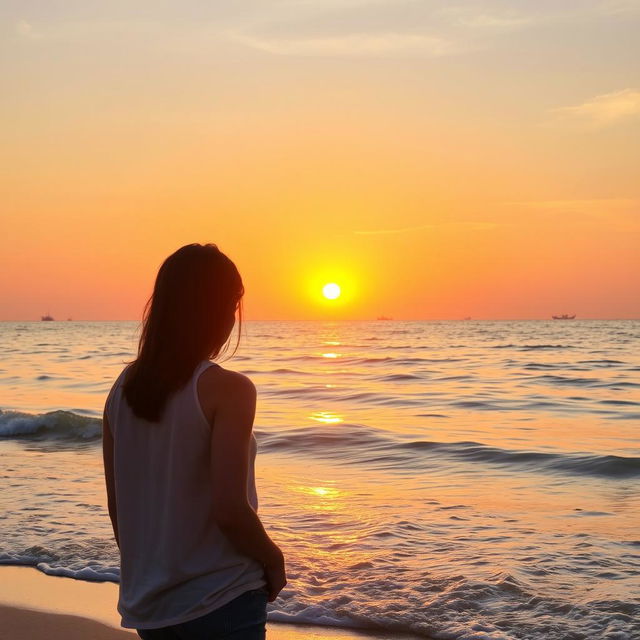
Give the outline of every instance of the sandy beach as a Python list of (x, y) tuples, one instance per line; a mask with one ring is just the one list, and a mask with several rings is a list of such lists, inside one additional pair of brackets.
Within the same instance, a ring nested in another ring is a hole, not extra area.
[[(45, 575), (33, 568), (8, 566), (0, 568), (0, 640), (36, 640), (42, 638), (49, 640), (124, 640), (138, 637), (135, 632), (119, 628), (119, 617), (116, 610), (117, 585), (110, 583), (94, 583)], [(267, 626), (267, 635), (270, 640), (390, 640), (414, 640), (415, 636), (384, 633), (380, 634), (307, 625), (297, 625), (269, 622)]]

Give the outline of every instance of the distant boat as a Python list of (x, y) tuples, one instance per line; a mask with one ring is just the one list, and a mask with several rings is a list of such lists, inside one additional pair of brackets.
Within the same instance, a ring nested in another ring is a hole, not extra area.
[(462, 318), (463, 321), (467, 321), (472, 320), (472, 317), (471, 316), (467, 316)]
[(571, 315), (565, 314), (561, 314), (563, 315), (552, 315), (552, 318), (556, 320), (571, 320), (576, 318), (576, 314)]
[(393, 318), (382, 315), (377, 317), (376, 320), (387, 320), (385, 321), (393, 320)]
[(51, 315), (47, 314), (42, 316), (41, 317), (41, 321), (54, 321), (54, 319)]

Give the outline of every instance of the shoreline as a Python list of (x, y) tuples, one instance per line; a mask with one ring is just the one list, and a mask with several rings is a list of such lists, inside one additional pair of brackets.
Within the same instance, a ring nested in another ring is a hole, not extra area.
[[(42, 637), (51, 640), (82, 640), (88, 638), (96, 640), (130, 640), (138, 637), (135, 631), (121, 628), (119, 615), (116, 610), (118, 586), (113, 582), (89, 582), (66, 577), (49, 576), (32, 567), (26, 566), (3, 565), (0, 570), (0, 616), (2, 623), (0, 630), (0, 640), (37, 640)], [(268, 621), (267, 626), (267, 637), (271, 640), (418, 640), (418, 636), (344, 628)]]

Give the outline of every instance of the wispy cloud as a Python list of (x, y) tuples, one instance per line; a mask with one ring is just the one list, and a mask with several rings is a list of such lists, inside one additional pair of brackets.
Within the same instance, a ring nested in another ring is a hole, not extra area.
[(640, 0), (602, 0), (597, 4), (597, 9), (602, 13), (606, 15), (633, 14), (640, 13)]
[(535, 21), (529, 16), (505, 16), (485, 14), (479, 14), (460, 19), (461, 23), (466, 26), (480, 28), (502, 28), (511, 29), (515, 27), (520, 27), (531, 24)]
[(391, 229), (363, 230), (358, 230), (354, 231), (354, 234), (359, 235), (382, 235), (399, 234), (411, 231), (415, 231), (429, 229), (433, 228), (435, 226), (428, 224), (415, 226)]
[(631, 198), (593, 198), (591, 199), (574, 199), (513, 201), (503, 202), (504, 205), (520, 205), (538, 209), (550, 210), (585, 209), (591, 210), (602, 209), (636, 209), (640, 208), (640, 200)]
[(518, 14), (514, 11), (504, 11), (492, 10), (489, 8), (482, 9), (475, 5), (457, 5), (442, 8), (438, 14), (454, 25), (475, 29), (506, 30), (510, 30), (530, 25), (537, 21), (537, 17), (533, 15)]
[(324, 10), (336, 8), (341, 9), (346, 9), (354, 7), (358, 8), (363, 7), (374, 6), (395, 5), (403, 3), (415, 2), (417, 0), (278, 0), (274, 6), (278, 7), (297, 8), (312, 7), (310, 8)]
[(562, 107), (551, 110), (554, 113), (577, 120), (595, 127), (602, 127), (640, 115), (640, 90), (628, 88), (620, 91), (599, 95), (575, 106)]
[(510, 208), (514, 206), (524, 208), (528, 216), (540, 216), (562, 220), (567, 224), (574, 225), (595, 225), (602, 229), (633, 233), (640, 233), (640, 199), (634, 198), (596, 198), (588, 199), (537, 200), (501, 202), (501, 204)]
[(536, 16), (506, 8), (499, 0), (488, 0), (480, 4), (465, 2), (444, 7), (439, 2), (420, 0), (281, 0), (272, 4), (272, 11), (252, 20), (252, 24), (240, 25), (228, 31), (229, 39), (255, 49), (279, 55), (352, 57), (386, 56), (440, 57), (465, 53), (487, 47), (492, 36), (528, 26), (537, 20)]
[(499, 224), (492, 222), (487, 222), (459, 221), (457, 222), (449, 222), (426, 224), (421, 225), (389, 229), (359, 230), (354, 231), (354, 234), (361, 235), (388, 235), (427, 230), (436, 230), (462, 228), (476, 230), (487, 230), (495, 228)]
[(514, 3), (507, 0), (458, 0), (449, 4), (432, 0), (266, 0), (261, 11), (243, 14), (243, 19), (227, 33), (233, 41), (258, 50), (280, 55), (353, 57), (376, 56), (417, 56), (438, 57), (466, 53), (491, 48), (494, 40), (518, 31), (558, 24), (572, 25), (579, 21), (601, 20), (602, 15), (626, 17), (640, 5), (640, 0), (583, 0), (567, 3)]
[[(73, 38), (93, 38), (95, 34), (111, 36), (114, 31), (122, 32), (139, 31), (143, 37), (155, 38), (155, 32), (161, 32), (155, 43), (161, 47), (185, 37), (185, 43), (195, 48), (229, 41), (274, 55), (312, 57), (414, 57), (435, 58), (489, 49), (513, 33), (552, 24), (575, 25), (576, 21), (591, 21), (620, 14), (620, 19), (625, 19), (640, 6), (640, 0), (576, 0), (572, 2), (510, 2), (506, 0), (458, 0), (448, 3), (431, 0), (249, 0), (241, 3), (208, 2), (206, 10), (187, 10), (184, 16), (182, 7), (172, 1), (164, 4), (157, 20), (135, 20), (114, 19), (105, 8), (101, 18), (84, 21), (46, 21), (35, 30), (25, 19), (15, 25), (16, 33), (24, 39), (59, 40)], [(172, 30), (166, 30), (166, 19), (172, 19)], [(173, 20), (178, 8), (181, 20)]]
[(254, 36), (237, 32), (228, 32), (228, 38), (250, 47), (274, 54), (308, 56), (361, 56), (417, 54), (434, 57), (447, 55), (461, 51), (460, 47), (453, 42), (440, 37), (423, 34), (395, 33), (358, 33), (321, 37), (291, 38)]

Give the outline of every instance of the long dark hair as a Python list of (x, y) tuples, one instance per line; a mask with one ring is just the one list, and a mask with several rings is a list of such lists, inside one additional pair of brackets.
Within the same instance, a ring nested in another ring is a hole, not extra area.
[(123, 386), (125, 398), (136, 416), (152, 422), (159, 421), (170, 395), (188, 382), (199, 362), (226, 353), (237, 310), (239, 328), (235, 351), (239, 344), (242, 321), (242, 300), (244, 289), (241, 277), (234, 263), (213, 244), (189, 244), (179, 249), (165, 260), (158, 272), (153, 292), (145, 307), (137, 357), (131, 364)]

